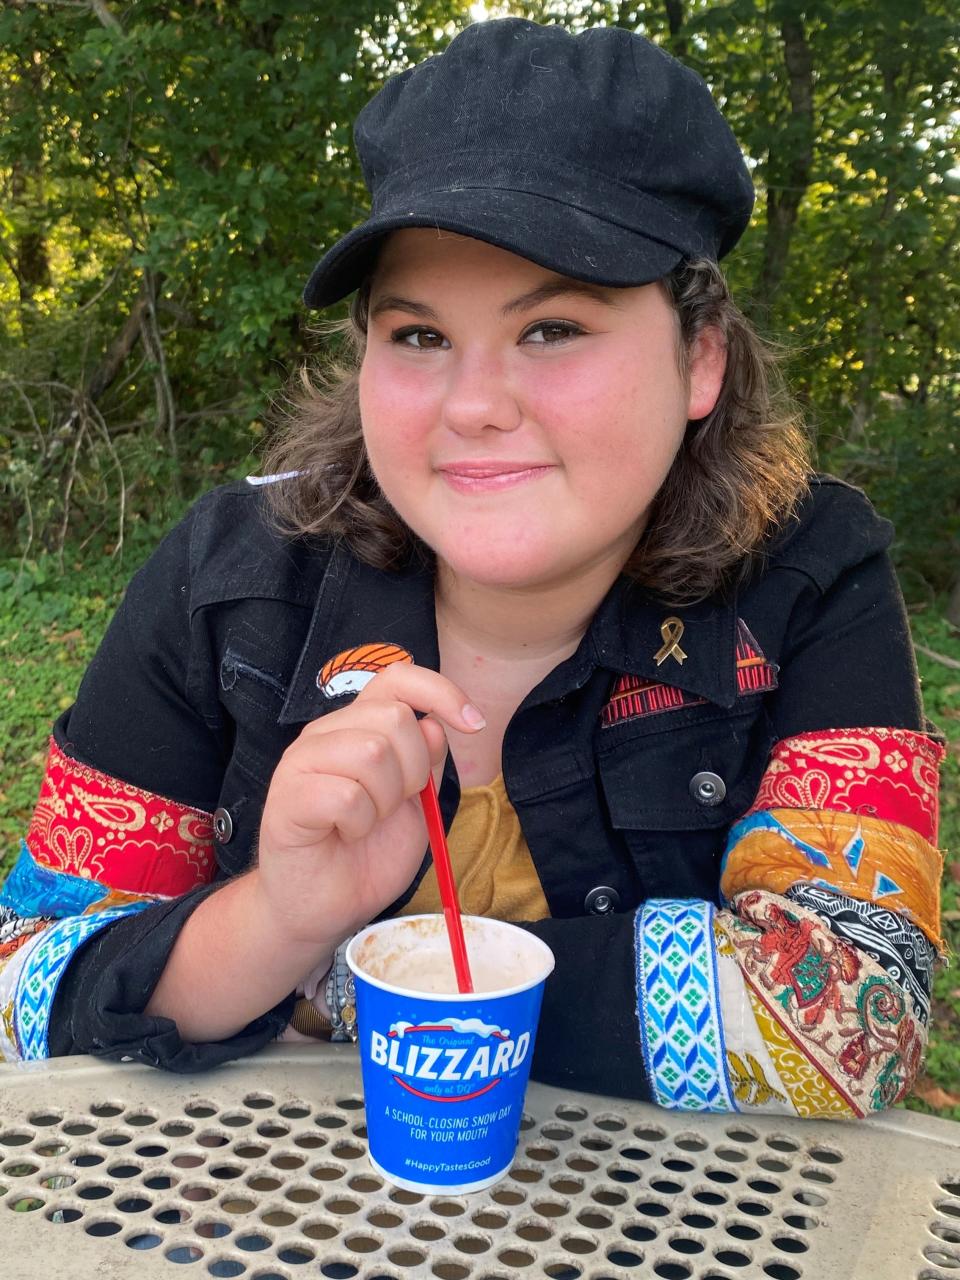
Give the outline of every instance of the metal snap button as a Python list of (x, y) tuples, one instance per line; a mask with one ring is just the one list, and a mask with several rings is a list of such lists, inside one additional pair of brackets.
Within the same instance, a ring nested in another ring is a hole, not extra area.
[(229, 842), (233, 834), (233, 820), (227, 808), (220, 807), (215, 810), (213, 821), (213, 828), (215, 840), (222, 845)]
[(610, 913), (616, 910), (620, 904), (620, 896), (617, 890), (609, 886), (602, 885), (592, 888), (586, 895), (584, 901), (584, 908), (587, 913), (600, 915)]
[(726, 795), (726, 784), (720, 776), (712, 772), (702, 771), (693, 776), (689, 784), (689, 790), (692, 797), (699, 803), (706, 806), (714, 806), (722, 802)]

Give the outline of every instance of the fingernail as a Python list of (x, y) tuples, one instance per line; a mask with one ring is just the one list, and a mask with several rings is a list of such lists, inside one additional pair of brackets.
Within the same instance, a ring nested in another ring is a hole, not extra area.
[(485, 718), (479, 709), (472, 704), (468, 703), (462, 707), (461, 715), (464, 722), (472, 729), (478, 730), (482, 729), (486, 726), (486, 722)]

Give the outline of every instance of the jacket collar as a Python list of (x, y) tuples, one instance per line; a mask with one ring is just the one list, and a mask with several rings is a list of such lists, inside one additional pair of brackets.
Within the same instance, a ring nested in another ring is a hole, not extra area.
[(418, 665), (438, 670), (439, 656), (435, 617), (432, 568), (413, 558), (396, 571), (383, 572), (358, 560), (342, 542), (335, 543), (323, 577), (307, 636), (280, 717), (280, 724), (304, 723), (349, 702), (352, 693), (332, 698), (323, 694), (316, 679), (326, 662), (359, 646), (383, 642), (394, 644), (408, 651)]
[[(621, 577), (601, 604), (587, 637), (594, 642), (597, 663), (640, 678), (674, 686), (726, 709), (734, 705), (737, 695), (736, 659), (737, 611), (735, 595), (725, 599), (711, 598), (695, 605), (680, 607), (666, 605), (636, 584)], [(679, 630), (677, 622), (683, 627), (676, 643), (685, 656), (682, 662), (670, 651), (657, 662)]]
[[(605, 596), (576, 652), (547, 676), (525, 700), (527, 706), (559, 698), (586, 683), (598, 667), (673, 686), (723, 707), (732, 707), (736, 698), (736, 646), (737, 622), (735, 602), (710, 600), (687, 608), (668, 607), (622, 577)], [(432, 567), (414, 558), (395, 571), (385, 572), (360, 562), (343, 543), (336, 543), (328, 562), (309, 628), (280, 717), (280, 724), (302, 724), (346, 703), (352, 694), (327, 697), (318, 686), (317, 676), (328, 661), (361, 645), (390, 643), (409, 651), (418, 665), (439, 668)], [(669, 619), (678, 619), (684, 629), (676, 642), (686, 656), (681, 664), (671, 652), (658, 665), (656, 657), (677, 629), (666, 625)]]

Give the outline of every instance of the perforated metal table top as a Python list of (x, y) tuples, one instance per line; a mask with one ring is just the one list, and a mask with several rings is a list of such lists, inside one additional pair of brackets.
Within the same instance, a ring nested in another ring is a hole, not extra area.
[(5, 1280), (57, 1277), (242, 1277), (246, 1280), (295, 1280), (299, 1277), (477, 1280), (546, 1276), (556, 1280), (834, 1280), (960, 1280), (960, 1126), (897, 1110), (861, 1123), (782, 1121), (774, 1118), (686, 1115), (646, 1105), (532, 1085), (514, 1167), (502, 1183), (477, 1195), (415, 1195), (387, 1185), (368, 1165), (358, 1066), (353, 1046), (277, 1046), (211, 1074), (186, 1078), (81, 1057), (0, 1069), (0, 1269)]

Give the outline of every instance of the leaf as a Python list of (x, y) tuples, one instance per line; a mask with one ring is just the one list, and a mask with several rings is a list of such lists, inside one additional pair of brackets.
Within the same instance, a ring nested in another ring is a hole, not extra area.
[(932, 1107), (942, 1109), (960, 1106), (960, 1094), (951, 1093), (939, 1086), (929, 1076), (922, 1076), (916, 1082), (912, 1091), (915, 1096)]
[(745, 1053), (745, 1061), (734, 1050), (727, 1050), (728, 1069), (734, 1088), (734, 1094), (738, 1101), (751, 1106), (761, 1106), (773, 1099), (785, 1101), (784, 1096), (768, 1083), (761, 1065), (751, 1053)]

